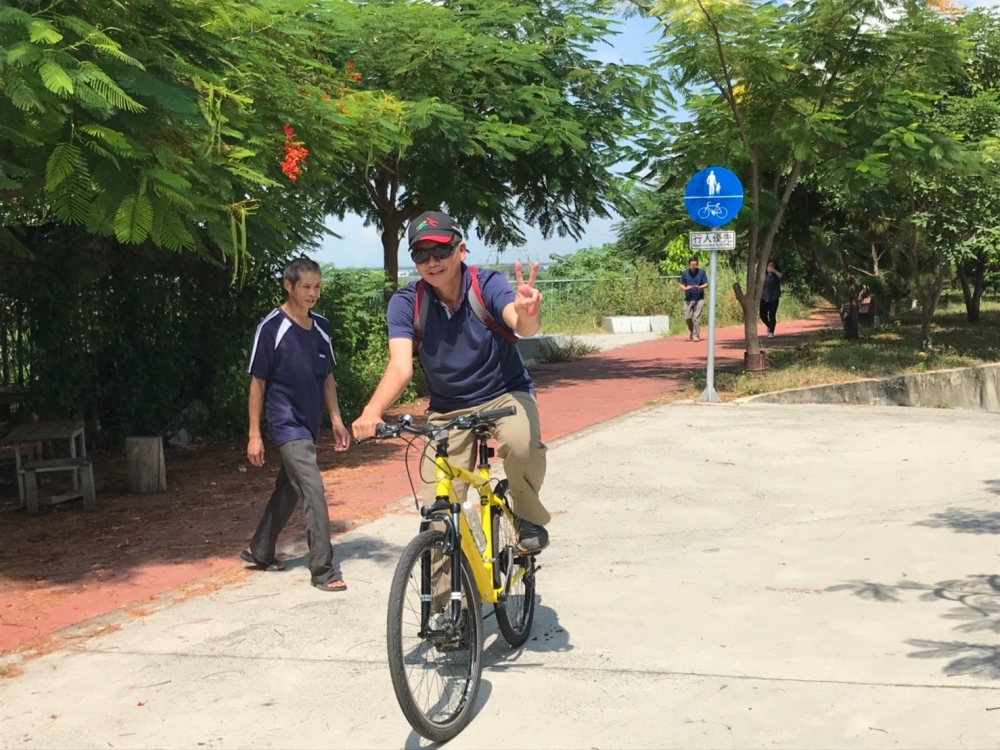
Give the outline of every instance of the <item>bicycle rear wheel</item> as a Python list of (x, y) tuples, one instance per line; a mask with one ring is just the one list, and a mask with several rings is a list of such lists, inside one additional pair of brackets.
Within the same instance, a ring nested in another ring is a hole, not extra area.
[[(492, 534), (496, 560), (494, 567), (494, 586), (508, 590), (506, 598), (494, 605), (498, 626), (505, 640), (513, 647), (519, 647), (527, 641), (532, 626), (535, 607), (535, 563), (534, 556), (519, 555), (517, 551), (518, 536), (508, 516), (496, 507), (492, 507)], [(510, 583), (509, 590), (507, 584), (508, 578)]]
[[(484, 634), (480, 598), (468, 565), (463, 555), (461, 577), (462, 614), (457, 624), (450, 616), (450, 567), (443, 553), (445, 533), (431, 530), (423, 532), (413, 539), (403, 552), (392, 579), (387, 617), (387, 647), (391, 678), (399, 705), (413, 730), (432, 742), (446, 742), (461, 732), (471, 719), (481, 681)], [(434, 604), (445, 610), (434, 612)]]

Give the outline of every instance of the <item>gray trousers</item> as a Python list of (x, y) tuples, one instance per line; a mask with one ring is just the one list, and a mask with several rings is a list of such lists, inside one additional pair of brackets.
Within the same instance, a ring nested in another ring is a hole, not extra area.
[(315, 445), (310, 439), (291, 441), (280, 446), (282, 465), (273, 492), (250, 544), (250, 552), (257, 561), (268, 563), (274, 560), (277, 540), (299, 502), (303, 502), (309, 552), (308, 562), (313, 584), (325, 584), (338, 577), (334, 568), (329, 516), (322, 479), (317, 462)]
[(703, 298), (699, 300), (684, 301), (684, 316), (692, 336), (700, 338), (701, 318), (703, 309), (705, 302)]

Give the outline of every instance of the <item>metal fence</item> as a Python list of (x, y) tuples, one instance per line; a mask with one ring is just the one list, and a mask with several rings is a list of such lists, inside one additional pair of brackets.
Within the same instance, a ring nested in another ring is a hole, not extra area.
[[(536, 281), (536, 287), (544, 294), (546, 307), (570, 306), (581, 305), (592, 301), (596, 284), (601, 280), (597, 278), (586, 278), (582, 279), (540, 279)], [(661, 281), (665, 284), (679, 280), (681, 276), (660, 276)], [(631, 277), (626, 277), (623, 281), (631, 281)]]
[(28, 319), (26, 309), (23, 303), (0, 294), (0, 386), (22, 388), (26, 385), (29, 375), (28, 365), (30, 352), (30, 338), (28, 334)]
[[(22, 404), (30, 374), (29, 362), (31, 349), (27, 311), (23, 303), (0, 294), (0, 434), (6, 434), (11, 416)], [(0, 451), (0, 460), (6, 457)]]

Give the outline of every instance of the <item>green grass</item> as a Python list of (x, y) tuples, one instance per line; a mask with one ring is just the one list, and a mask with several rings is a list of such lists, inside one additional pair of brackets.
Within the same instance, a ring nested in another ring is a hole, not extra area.
[[(683, 315), (683, 295), (675, 280), (661, 280), (659, 290), (647, 284), (634, 301), (629, 299), (627, 285), (605, 284), (584, 289), (584, 293), (563, 296), (548, 294), (543, 308), (541, 332), (547, 334), (581, 335), (607, 332), (601, 328), (601, 317), (613, 315), (647, 315), (651, 313), (670, 316), (670, 331), (667, 335), (675, 335), (686, 331)], [(733, 285), (737, 278), (736, 272), (723, 266), (718, 269), (716, 323), (717, 327), (741, 326), (743, 322), (742, 310), (733, 291)], [(809, 317), (816, 302), (811, 299), (801, 300), (786, 293), (782, 298), (778, 312), (778, 323)], [(703, 326), (707, 325), (708, 316), (707, 303), (702, 318)], [(638, 305), (630, 311), (630, 303)]]
[(599, 347), (587, 344), (571, 336), (563, 345), (546, 341), (541, 344), (541, 351), (536, 361), (541, 364), (548, 364), (572, 361), (600, 351)]
[[(845, 341), (840, 330), (823, 333), (807, 343), (795, 346), (780, 346), (780, 337), (767, 348), (767, 372), (761, 375), (753, 375), (733, 370), (716, 372), (715, 387), (723, 397), (734, 398), (785, 389), (977, 365), (1000, 361), (1000, 303), (983, 301), (981, 321), (975, 325), (967, 324), (961, 297), (952, 297), (945, 301), (935, 319), (931, 334), (936, 346), (929, 352), (922, 352), (919, 318), (911, 313), (877, 331), (863, 327), (859, 341)], [(693, 377), (691, 391), (701, 391), (705, 382), (704, 372)]]

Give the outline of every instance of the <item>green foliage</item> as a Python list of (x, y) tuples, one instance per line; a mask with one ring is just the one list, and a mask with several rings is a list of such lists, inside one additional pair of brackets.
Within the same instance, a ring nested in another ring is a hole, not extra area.
[[(662, 22), (661, 60), (691, 117), (664, 129), (665, 138), (650, 137), (645, 143), (648, 158), (637, 167), (655, 166), (662, 192), (680, 187), (689, 174), (709, 164), (725, 164), (741, 175), (748, 198), (735, 226), (746, 238), (746, 277), (737, 294), (747, 318), (755, 317), (767, 262), (800, 180), (819, 180), (853, 199), (876, 200), (873, 181), (882, 181), (888, 188), (898, 182), (900, 164), (938, 171), (964, 164), (964, 155), (954, 135), (933, 120), (934, 106), (962, 67), (962, 42), (951, 21), (907, 0), (796, 0), (786, 3), (751, 0), (747, 2), (705, 2), (701, 0), (652, 0), (646, 8)], [(751, 354), (760, 350), (756, 331), (748, 329), (746, 345)]]
[(659, 263), (661, 274), (678, 276), (687, 268), (691, 257), (698, 257), (700, 266), (704, 268), (706, 263), (710, 256), (709, 252), (692, 252), (688, 246), (687, 238), (683, 236), (677, 236), (666, 245), (664, 256)]
[[(388, 364), (388, 346), (386, 312), (384, 293), (387, 284), (383, 273), (364, 270), (345, 270), (326, 265), (323, 269), (323, 290), (316, 311), (330, 319), (333, 344), (337, 359), (335, 375), (338, 385), (338, 397), (345, 420), (351, 420), (360, 413), (377, 386)], [(426, 392), (419, 363), (415, 360), (414, 379), (402, 396), (403, 402), (410, 401)]]
[(616, 315), (635, 316), (675, 314), (679, 308), (676, 282), (661, 279), (659, 270), (654, 264), (643, 262), (635, 265), (628, 277), (610, 271), (600, 275), (594, 289), (593, 298), (599, 303), (601, 314), (612, 316)]
[[(329, 195), (330, 175), (341, 173), (355, 144), (350, 132), (355, 119), (378, 118), (398, 105), (389, 96), (346, 89), (345, 49), (353, 40), (343, 9), (354, 6), (345, 0), (268, 0), (164, 3), (148, 0), (122, 4), (108, 0), (70, 0), (42, 7), (26, 0), (13, 0), (0, 25), (0, 225), (23, 237), (26, 227), (53, 220), (82, 227), (86, 233), (115, 237), (122, 244), (138, 245), (146, 241), (174, 250), (190, 249), (241, 267), (238, 277), (245, 276), (246, 265), (271, 253), (280, 257), (312, 242), (323, 232), (325, 209), (315, 190)], [(297, 185), (281, 174), (279, 164), (284, 154), (284, 125), (289, 119), (308, 146), (310, 162)]]
[(543, 278), (562, 279), (594, 279), (605, 274), (630, 274), (634, 268), (634, 263), (621, 253), (614, 244), (606, 244), (599, 247), (583, 248), (574, 253), (565, 255), (551, 255), (552, 263)]
[[(394, 122), (371, 118), (360, 124), (353, 162), (346, 175), (351, 192), (332, 196), (331, 205), (338, 213), (355, 212), (371, 220), (383, 233), (387, 276), (395, 281), (398, 234), (407, 221), (426, 209), (445, 208), (466, 227), (477, 226), (481, 240), (498, 248), (523, 244), (522, 218), (538, 227), (544, 235), (581, 237), (586, 220), (607, 215), (621, 188), (610, 168), (624, 157), (630, 136), (636, 135), (657, 104), (657, 79), (644, 67), (600, 62), (592, 53), (597, 44), (615, 32), (606, 4), (599, 0), (484, 0), (473, 5), (455, 2), (426, 3), (386, 0), (371, 4), (354, 4), (345, 15), (356, 36), (351, 56), (364, 75), (361, 87), (386, 91), (403, 104)], [(384, 145), (368, 145), (368, 132), (387, 136)]]
[(0, 298), (22, 305), (27, 313), (22, 330), (30, 345), (20, 366), (30, 377), (27, 408), (45, 419), (75, 416), (87, 419), (98, 444), (114, 443), (127, 435), (158, 434), (187, 404), (196, 399), (206, 403), (211, 413), (210, 431), (214, 434), (241, 435), (246, 433), (247, 358), (257, 321), (277, 302), (276, 268), (268, 268), (239, 290), (230, 285), (228, 272), (191, 254), (182, 255), (145, 245), (123, 254), (113, 239), (96, 238), (76, 245), (76, 229), (56, 224), (30, 230), (29, 237), (35, 256), (34, 260), (6, 258), (0, 281)]

